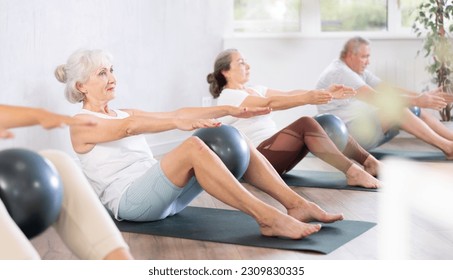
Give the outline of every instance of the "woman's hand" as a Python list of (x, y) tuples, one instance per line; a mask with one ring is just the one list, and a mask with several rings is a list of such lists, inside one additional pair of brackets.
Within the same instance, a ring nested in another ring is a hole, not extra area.
[(221, 124), (218, 120), (212, 119), (177, 119), (176, 121), (176, 125), (178, 129), (185, 131), (190, 131), (201, 128), (206, 128), (217, 127), (221, 125)]
[(3, 128), (0, 128), (0, 139), (9, 139), (14, 137), (14, 134), (8, 130)]
[(325, 90), (312, 90), (303, 94), (307, 100), (306, 103), (307, 104), (316, 105), (325, 104), (331, 101), (333, 96), (332, 95), (331, 93)]
[(256, 116), (268, 114), (272, 111), (270, 107), (233, 107), (229, 115), (240, 118), (248, 118)]
[(350, 98), (356, 95), (357, 93), (353, 88), (349, 87), (343, 85), (333, 84), (326, 90), (331, 93), (334, 99), (345, 99)]

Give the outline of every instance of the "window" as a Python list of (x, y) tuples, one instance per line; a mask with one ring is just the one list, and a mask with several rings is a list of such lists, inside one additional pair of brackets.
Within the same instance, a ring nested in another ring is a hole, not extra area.
[(400, 32), (410, 33), (412, 23), (415, 16), (414, 9), (425, 0), (306, 0), (234, 0), (234, 33), (280, 33), (295, 32), (303, 34), (317, 34), (321, 32), (328, 32), (332, 33), (360, 31), (365, 32), (391, 32), (396, 33)]
[(296, 32), (300, 31), (300, 0), (234, 0), (234, 32)]
[(321, 31), (380, 31), (387, 30), (387, 0), (321, 0), (320, 3), (321, 25)]
[(400, 6), (399, 6), (401, 14), (401, 26), (404, 28), (411, 28), (412, 25), (414, 21), (416, 14), (415, 16), (414, 10), (424, 1), (422, 0), (399, 0)]

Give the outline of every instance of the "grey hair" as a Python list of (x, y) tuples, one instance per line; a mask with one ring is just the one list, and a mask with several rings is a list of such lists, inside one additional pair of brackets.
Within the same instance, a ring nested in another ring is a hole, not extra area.
[(87, 82), (91, 74), (99, 67), (105, 65), (111, 65), (113, 58), (110, 53), (105, 51), (96, 49), (96, 50), (81, 49), (76, 51), (70, 56), (65, 64), (57, 66), (54, 73), (57, 80), (66, 84), (64, 93), (67, 100), (72, 103), (78, 103), (83, 101), (86, 94), (77, 89), (77, 83), (83, 83)]
[(344, 59), (349, 52), (356, 53), (358, 52), (360, 46), (363, 45), (370, 45), (370, 41), (362, 37), (358, 36), (350, 38), (345, 44), (340, 54), (340, 59)]

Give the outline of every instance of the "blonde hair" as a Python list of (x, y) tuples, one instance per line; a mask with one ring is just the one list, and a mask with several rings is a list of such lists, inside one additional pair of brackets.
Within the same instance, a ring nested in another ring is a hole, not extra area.
[(83, 101), (85, 97), (84, 93), (77, 89), (77, 83), (83, 83), (87, 82), (91, 74), (94, 71), (101, 66), (106, 65), (111, 65), (113, 58), (108, 52), (97, 49), (95, 50), (81, 49), (76, 51), (70, 56), (65, 64), (57, 66), (54, 73), (57, 80), (66, 85), (64, 93), (67, 100), (72, 103), (78, 103)]

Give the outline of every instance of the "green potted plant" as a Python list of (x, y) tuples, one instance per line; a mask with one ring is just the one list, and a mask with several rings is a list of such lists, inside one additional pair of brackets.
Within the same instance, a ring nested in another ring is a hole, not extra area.
[[(453, 45), (450, 33), (453, 32), (453, 0), (427, 0), (420, 4), (415, 10), (416, 16), (413, 24), (412, 29), (419, 38), (423, 38), (423, 45), (422, 49), (426, 57), (430, 57), (430, 61), (426, 69), (433, 77), (432, 82), (438, 86), (443, 88), (445, 92), (453, 93), (452, 77), (453, 71)], [(443, 121), (448, 121), (452, 120), (452, 112), (453, 104), (448, 104), (448, 106), (440, 111), (440, 116)]]

